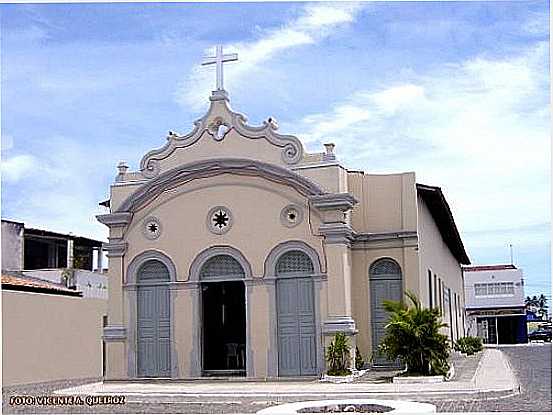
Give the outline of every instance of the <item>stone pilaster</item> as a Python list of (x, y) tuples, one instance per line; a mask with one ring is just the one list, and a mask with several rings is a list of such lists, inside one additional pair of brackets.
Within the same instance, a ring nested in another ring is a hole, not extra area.
[(327, 318), (323, 321), (322, 326), (325, 348), (332, 341), (332, 337), (337, 333), (342, 332), (348, 336), (351, 349), (350, 367), (354, 368), (355, 356), (355, 335), (357, 331), (355, 322), (352, 316), (351, 287), (351, 242), (353, 238), (353, 231), (348, 222), (347, 213), (357, 202), (352, 196), (346, 193), (328, 194), (311, 198), (313, 205), (322, 214), (323, 222), (319, 228), (319, 233), (325, 237), (325, 248), (327, 264), (327, 290), (328, 294), (327, 303)]

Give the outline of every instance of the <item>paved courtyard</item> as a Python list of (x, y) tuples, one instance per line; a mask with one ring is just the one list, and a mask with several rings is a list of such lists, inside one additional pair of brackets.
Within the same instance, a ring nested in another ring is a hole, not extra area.
[(511, 397), (483, 400), (453, 400), (427, 401), (435, 404), (439, 412), (492, 412), (496, 411), (507, 412), (523, 411), (534, 412), (552, 412), (551, 372), (552, 374), (551, 343), (547, 343), (542, 346), (512, 346), (500, 347), (507, 357), (512, 368), (521, 386), (521, 393)]
[[(490, 399), (461, 399), (451, 396), (438, 398), (416, 399), (398, 396), (397, 399), (408, 399), (431, 403), (437, 406), (438, 412), (529, 411), (551, 412), (551, 344), (536, 346), (517, 346), (500, 348), (508, 359), (509, 363), (521, 385), (521, 393), (513, 396)], [(234, 396), (204, 397), (191, 395), (189, 399), (177, 403), (157, 402), (141, 403), (129, 402), (124, 405), (92, 406), (25, 406), (15, 407), (7, 405), (9, 397), (14, 394), (26, 394), (36, 396), (42, 394), (50, 395), (54, 391), (67, 385), (47, 385), (43, 387), (23, 388), (17, 391), (3, 392), (3, 413), (10, 413), (203, 413), (252, 413), (268, 406), (304, 399), (274, 396), (270, 398)], [(461, 367), (456, 376), (461, 381), (470, 378), (478, 361), (467, 359), (465, 367)], [(393, 399), (393, 396), (382, 396), (386, 399)], [(380, 387), (376, 383), (373, 387)], [(352, 389), (357, 387), (351, 384)]]

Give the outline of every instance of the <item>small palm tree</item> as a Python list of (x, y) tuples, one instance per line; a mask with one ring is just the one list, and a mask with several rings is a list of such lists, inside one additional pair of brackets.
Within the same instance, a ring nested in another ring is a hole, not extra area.
[(408, 373), (424, 375), (445, 375), (449, 369), (448, 359), (450, 348), (448, 341), (448, 337), (440, 333), (440, 329), (448, 326), (440, 321), (441, 314), (439, 309), (434, 308), (430, 309), (422, 307), (420, 302), (414, 293), (407, 291), (405, 295), (413, 305), (407, 306), (403, 301), (399, 302), (387, 300), (383, 302), (384, 309), (390, 313), (390, 320), (385, 327), (386, 333), (384, 338), (380, 345), (380, 349), (391, 360), (399, 359), (406, 365)]
[(326, 357), (329, 367), (327, 373), (332, 376), (343, 376), (351, 374), (349, 367), (350, 351), (350, 346), (347, 338), (344, 333), (339, 332), (335, 334), (334, 339), (327, 348)]

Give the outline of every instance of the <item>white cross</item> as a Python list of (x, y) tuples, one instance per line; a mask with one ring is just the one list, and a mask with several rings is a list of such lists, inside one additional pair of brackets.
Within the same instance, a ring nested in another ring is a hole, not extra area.
[(216, 45), (216, 55), (213, 57), (209, 57), (205, 58), (201, 65), (207, 65), (216, 64), (216, 84), (217, 90), (223, 90), (223, 62), (238, 61), (238, 56), (236, 53), (224, 55), (222, 45)]

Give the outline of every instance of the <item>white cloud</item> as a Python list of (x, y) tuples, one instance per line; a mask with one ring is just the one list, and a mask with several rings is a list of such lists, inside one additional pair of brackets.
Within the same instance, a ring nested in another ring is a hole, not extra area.
[[(239, 56), (239, 64), (225, 65), (225, 83), (246, 81), (250, 82), (253, 75), (262, 63), (271, 59), (280, 51), (291, 48), (315, 43), (328, 36), (339, 27), (354, 21), (356, 15), (363, 5), (359, 4), (345, 4), (323, 4), (309, 5), (304, 7), (300, 16), (287, 24), (275, 29), (263, 31), (261, 37), (254, 41), (225, 45), (224, 50), (230, 52), (237, 52)], [(196, 65), (189, 76), (183, 82), (178, 89), (176, 95), (176, 101), (184, 107), (197, 111), (205, 107), (206, 98), (213, 87), (214, 82), (213, 67), (208, 67)], [(207, 50), (206, 55), (213, 55), (213, 50)]]
[(29, 155), (20, 155), (2, 160), (1, 167), (2, 177), (2, 181), (14, 183), (19, 181), (30, 174), (33, 168), (35, 168), (37, 160), (33, 156)]
[(284, 129), (296, 133), (312, 150), (321, 151), (323, 142), (332, 141), (337, 144), (336, 154), (349, 166), (376, 173), (416, 171), (418, 181), (443, 187), (458, 223), (463, 230), (512, 227), (547, 222), (550, 216), (549, 178), (550, 174), (550, 144), (549, 105), (548, 52), (546, 43), (539, 43), (517, 55), (501, 59), (493, 59), (484, 56), (434, 69), (429, 73), (412, 75), (409, 83), (383, 85), (380, 89), (360, 91), (334, 104), (327, 112), (308, 115), (295, 123), (287, 123)]

